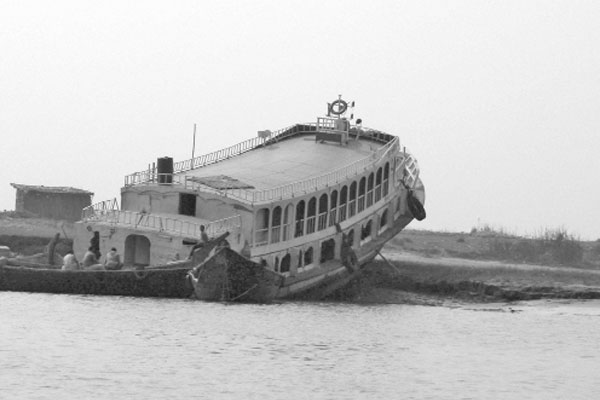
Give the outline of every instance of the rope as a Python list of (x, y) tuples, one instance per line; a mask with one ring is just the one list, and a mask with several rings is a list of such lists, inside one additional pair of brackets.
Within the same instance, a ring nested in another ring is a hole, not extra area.
[(255, 289), (258, 285), (259, 284), (255, 284), (247, 290), (241, 294), (229, 300), (230, 301), (234, 301), (244, 296), (252, 290)]

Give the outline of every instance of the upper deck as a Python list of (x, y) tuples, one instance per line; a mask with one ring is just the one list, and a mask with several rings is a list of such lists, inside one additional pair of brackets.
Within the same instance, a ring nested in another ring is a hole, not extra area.
[[(209, 186), (217, 188), (221, 185), (228, 187), (238, 186), (252, 190), (263, 190), (281, 186), (294, 182), (307, 180), (339, 169), (368, 157), (382, 147), (382, 143), (351, 139), (346, 146), (331, 142), (320, 143), (315, 141), (315, 134), (293, 137), (279, 142), (260, 147), (248, 152), (202, 168), (181, 172), (185, 179), (203, 183)], [(226, 178), (219, 179), (222, 175)]]
[(346, 131), (347, 143), (316, 140), (317, 136), (323, 133), (323, 128), (313, 124), (299, 124), (273, 133), (261, 134), (257, 137), (213, 153), (176, 163), (172, 171), (159, 171), (155, 168), (125, 176), (125, 187), (161, 184), (177, 185), (188, 190), (211, 192), (253, 204), (288, 198), (318, 190), (352, 177), (379, 162), (382, 158), (399, 150), (399, 141), (397, 137), (373, 130), (352, 128)]

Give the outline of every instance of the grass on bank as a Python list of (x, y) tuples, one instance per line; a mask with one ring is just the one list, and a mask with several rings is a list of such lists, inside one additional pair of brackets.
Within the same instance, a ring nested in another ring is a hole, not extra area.
[(583, 241), (563, 228), (552, 229), (548, 228), (542, 230), (530, 237), (521, 237), (502, 229), (494, 228), (488, 225), (477, 228), (473, 228), (470, 233), (431, 232), (410, 230), (402, 232), (386, 246), (387, 249), (400, 252), (406, 251), (429, 257), (448, 257), (481, 260), (492, 260), (517, 263), (525, 263), (552, 266), (564, 266), (584, 268), (600, 268), (600, 240), (593, 242)]

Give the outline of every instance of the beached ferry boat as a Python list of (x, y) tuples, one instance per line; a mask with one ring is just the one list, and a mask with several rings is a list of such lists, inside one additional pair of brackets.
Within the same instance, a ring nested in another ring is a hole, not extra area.
[(399, 232), (414, 218), (424, 219), (424, 190), (416, 160), (402, 147), (398, 137), (365, 127), (350, 114), (354, 105), (343, 101), (341, 97), (327, 106), (327, 115), (317, 118), (316, 123), (297, 124), (277, 131), (259, 131), (256, 137), (215, 152), (175, 163), (168, 157), (160, 158), (146, 169), (126, 176), (121, 191), (120, 208), (116, 199), (98, 203), (84, 209), (82, 220), (75, 224), (74, 254), (83, 254), (90, 245), (105, 254), (114, 246), (122, 255), (124, 264), (139, 269), (179, 262), (204, 249), (207, 239), (218, 239), (218, 246), (209, 253), (194, 257), (195, 265), (189, 276), (198, 298), (208, 300), (226, 300), (259, 301), (303, 295), (319, 298), (344, 284), (378, 253), (382, 246)]

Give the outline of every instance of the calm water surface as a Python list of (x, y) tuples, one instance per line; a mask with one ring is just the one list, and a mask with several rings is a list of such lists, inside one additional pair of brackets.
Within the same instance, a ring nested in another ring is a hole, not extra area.
[(508, 306), (435, 307), (407, 305), (385, 305), (367, 306), (333, 303), (286, 303), (271, 305), (229, 305), (183, 300), (147, 299), (0, 292), (0, 399), (166, 399), (454, 399), (600, 399), (600, 302), (554, 303), (524, 303), (511, 306), (519, 312), (510, 312)]

